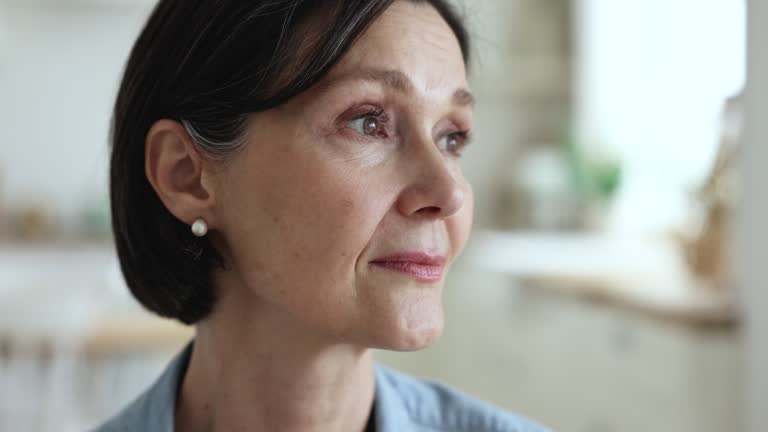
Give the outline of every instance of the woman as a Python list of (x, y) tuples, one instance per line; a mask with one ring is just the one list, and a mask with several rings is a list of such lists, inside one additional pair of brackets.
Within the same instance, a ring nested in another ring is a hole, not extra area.
[(473, 100), (464, 75), (469, 46), (465, 29), (443, 0), (210, 0), (203, 2), (161, 0), (131, 52), (116, 104), (112, 134), (111, 195), (116, 245), (125, 279), (135, 297), (152, 312), (196, 326), (196, 337), (146, 393), (98, 430), (177, 431), (540, 431), (539, 426), (438, 384), (420, 381), (374, 365), (370, 349), (417, 350), (434, 343), (443, 329), (441, 291), (445, 273), (465, 245), (472, 219), (472, 190), (460, 171), (459, 160), (472, 127)]

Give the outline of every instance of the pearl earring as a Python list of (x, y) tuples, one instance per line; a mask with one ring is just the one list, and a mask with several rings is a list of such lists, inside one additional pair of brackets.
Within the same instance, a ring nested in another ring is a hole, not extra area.
[(206, 235), (208, 230), (208, 227), (206, 223), (202, 218), (197, 218), (191, 226), (191, 230), (194, 235), (198, 237), (202, 237)]

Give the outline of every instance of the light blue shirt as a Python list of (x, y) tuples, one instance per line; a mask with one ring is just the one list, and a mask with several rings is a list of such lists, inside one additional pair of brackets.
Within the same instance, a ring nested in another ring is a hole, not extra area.
[[(548, 430), (524, 418), (512, 414), (490, 404), (461, 393), (442, 384), (414, 378), (384, 367), (377, 365), (374, 410), (375, 432), (548, 432)], [(113, 418), (98, 428), (95, 432), (174, 432), (174, 416), (177, 393), (182, 376), (190, 360), (192, 343), (175, 357), (152, 386)]]

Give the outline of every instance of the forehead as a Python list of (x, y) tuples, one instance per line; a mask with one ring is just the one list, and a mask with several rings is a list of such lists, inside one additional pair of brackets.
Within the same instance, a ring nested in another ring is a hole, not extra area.
[(418, 91), (426, 92), (445, 91), (452, 91), (457, 87), (466, 87), (466, 72), (461, 49), (453, 31), (438, 12), (428, 3), (415, 3), (405, 0), (397, 0), (381, 15), (355, 43), (328, 75), (330, 80), (361, 70), (396, 70), (401, 72), (411, 80)]

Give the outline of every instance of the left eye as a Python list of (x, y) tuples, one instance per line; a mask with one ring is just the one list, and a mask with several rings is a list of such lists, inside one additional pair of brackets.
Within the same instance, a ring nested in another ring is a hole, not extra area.
[(436, 144), (441, 151), (445, 151), (451, 154), (460, 155), (466, 143), (468, 137), (466, 132), (453, 132), (445, 135), (437, 140)]

